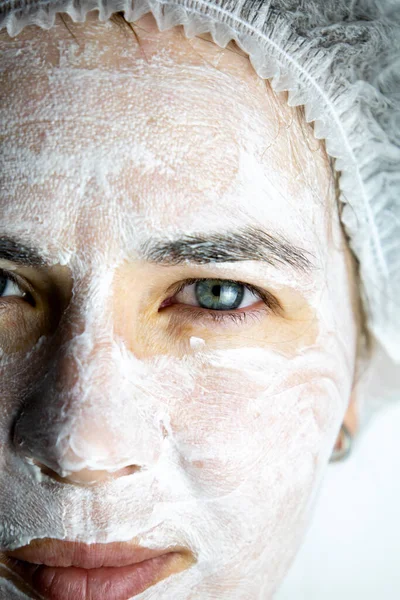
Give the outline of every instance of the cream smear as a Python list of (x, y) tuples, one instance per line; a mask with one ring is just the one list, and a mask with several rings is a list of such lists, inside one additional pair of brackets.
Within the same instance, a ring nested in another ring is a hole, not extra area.
[(195, 336), (191, 336), (189, 341), (190, 345), (191, 348), (194, 349), (194, 350), (203, 348), (206, 344), (205, 345), (205, 340), (201, 338)]
[[(100, 25), (92, 17), (81, 27), (79, 47), (59, 23), (44, 36), (34, 32), (0, 44), (0, 131), (1, 233), (39, 247), (52, 266), (45, 269), (20, 269), (6, 260), (0, 266), (26, 277), (43, 298), (57, 290), (67, 302), (52, 326), (24, 304), (1, 310), (0, 513), (0, 549), (4, 552), (43, 537), (94, 542), (136, 540), (149, 547), (187, 546), (198, 560), (189, 569), (164, 580), (140, 594), (140, 599), (211, 600), (267, 600), (274, 594), (298, 548), (351, 393), (356, 337), (348, 261), (337, 215), (329, 219), (330, 179), (321, 153), (310, 147), (299, 128), (279, 126), (279, 119), (290, 121), (290, 109), (278, 103), (244, 58), (227, 54), (216, 68), (186, 44), (176, 29), (159, 33), (148, 17), (141, 33), (142, 51), (110, 23)], [(254, 262), (167, 266), (144, 263), (140, 254), (143, 245), (192, 233), (222, 232), (249, 225), (280, 233), (312, 256), (313, 268), (308, 274), (284, 265)], [(177, 306), (158, 310), (170, 285), (191, 277), (232, 279), (257, 285), (280, 298), (284, 314), (262, 313), (257, 323), (220, 325), (183, 318)], [(0, 597), (23, 598), (8, 582), (0, 578)], [(10, 327), (19, 319), (26, 319), (10, 340)], [(221, 50), (204, 41), (205, 56)], [(43, 465), (59, 476), (46, 474)]]

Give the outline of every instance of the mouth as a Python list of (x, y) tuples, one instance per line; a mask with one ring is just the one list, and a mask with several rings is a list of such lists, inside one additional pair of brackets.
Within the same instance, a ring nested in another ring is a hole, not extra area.
[(105, 544), (86, 544), (79, 542), (66, 542), (47, 538), (42, 540), (34, 540), (28, 545), (12, 551), (4, 552), (5, 558), (2, 563), (6, 568), (5, 576), (10, 579), (22, 590), (26, 586), (37, 594), (33, 597), (48, 600), (91, 600), (101, 598), (109, 600), (128, 600), (173, 574), (179, 573), (192, 565), (195, 561), (191, 552), (181, 547), (157, 550), (140, 547), (129, 542)]

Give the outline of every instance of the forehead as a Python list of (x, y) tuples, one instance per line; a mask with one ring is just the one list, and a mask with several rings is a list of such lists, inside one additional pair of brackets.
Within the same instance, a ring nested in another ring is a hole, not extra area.
[[(24, 228), (30, 228), (38, 207), (43, 217), (40, 235), (46, 235), (46, 222), (60, 235), (68, 228), (70, 238), (82, 223), (93, 228), (100, 211), (108, 223), (113, 214), (121, 224), (125, 220), (138, 223), (137, 234), (145, 230), (147, 235), (167, 228), (187, 230), (226, 227), (228, 219), (232, 225), (259, 222), (272, 231), (279, 230), (306, 247), (320, 242), (320, 236), (314, 234), (316, 221), (323, 227), (326, 220), (330, 175), (323, 149), (301, 127), (282, 94), (276, 96), (265, 82), (257, 76), (246, 57), (221, 48), (204, 39), (186, 40), (178, 27), (160, 33), (151, 15), (138, 22), (139, 45), (134, 37), (111, 23), (101, 24), (92, 15), (85, 24), (74, 27), (75, 40), (59, 20), (49, 32), (28, 28), (13, 40), (2, 38), (0, 102), (1, 110), (1, 179), (3, 214)], [(299, 217), (305, 227), (299, 228)]]

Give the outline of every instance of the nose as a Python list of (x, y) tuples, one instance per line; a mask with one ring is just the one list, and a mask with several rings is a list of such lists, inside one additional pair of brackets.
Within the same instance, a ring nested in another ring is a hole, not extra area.
[(44, 376), (26, 397), (14, 424), (12, 438), (14, 448), (21, 460), (35, 466), (46, 476), (63, 483), (72, 483), (78, 485), (91, 485), (138, 473), (142, 470), (150, 468), (158, 459), (164, 437), (161, 422), (155, 418), (157, 411), (154, 388), (144, 375), (147, 371), (141, 361), (128, 353), (110, 337), (101, 336), (100, 340), (93, 335), (91, 344), (87, 343), (88, 329), (83, 334), (75, 336), (55, 354)]
[[(32, 421), (28, 413), (24, 412), (14, 428), (13, 439), (13, 444), (18, 454), (24, 461), (40, 470), (41, 474), (60, 483), (73, 484), (84, 486), (108, 482), (118, 478), (140, 472), (143, 467), (138, 464), (130, 463), (115, 469), (112, 464), (107, 468), (96, 468), (96, 464), (101, 462), (96, 454), (96, 446), (87, 445), (85, 452), (78, 456), (71, 447), (65, 444), (59, 447), (56, 440), (57, 427), (53, 427), (53, 432), (50, 424), (46, 437), (42, 432), (38, 431), (39, 427), (32, 427)], [(77, 428), (75, 439), (86, 438), (85, 434)], [(94, 468), (86, 466), (76, 469), (71, 468), (72, 465), (88, 464), (93, 464)], [(91, 435), (97, 432), (92, 429)]]

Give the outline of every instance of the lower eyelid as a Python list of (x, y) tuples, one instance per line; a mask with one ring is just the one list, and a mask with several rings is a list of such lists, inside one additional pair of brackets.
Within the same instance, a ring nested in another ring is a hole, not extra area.
[(177, 310), (182, 317), (190, 323), (197, 321), (226, 324), (243, 324), (250, 320), (252, 323), (254, 320), (258, 321), (263, 317), (273, 312), (264, 304), (257, 309), (251, 310), (219, 311), (208, 309), (204, 309), (197, 307), (189, 307), (187, 304)]
[(23, 292), (25, 296), (12, 296), (0, 297), (0, 309), (7, 309), (7, 307), (16, 307), (20, 309), (24, 306), (28, 305), (34, 308), (36, 307), (36, 302), (32, 295), (28, 292)]

